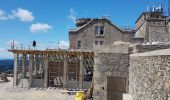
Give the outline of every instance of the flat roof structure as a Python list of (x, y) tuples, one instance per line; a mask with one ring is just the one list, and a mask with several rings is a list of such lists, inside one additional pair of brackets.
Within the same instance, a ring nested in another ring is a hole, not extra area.
[(7, 50), (10, 52), (20, 54), (42, 54), (57, 55), (57, 54), (64, 55), (84, 55), (93, 56), (94, 54), (94, 52), (89, 52), (75, 51), (61, 51), (47, 50), (17, 50), (13, 49), (15, 50)]
[(94, 52), (73, 51), (51, 50), (22, 50), (15, 49), (7, 51), (14, 53), (14, 81), (13, 85), (15, 86), (28, 87), (44, 87), (53, 86), (67, 88), (73, 88), (88, 89), (90, 85), (92, 80), (94, 60)]

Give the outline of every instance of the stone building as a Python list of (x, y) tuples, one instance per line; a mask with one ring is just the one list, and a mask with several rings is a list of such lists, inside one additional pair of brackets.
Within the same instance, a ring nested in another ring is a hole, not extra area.
[(70, 45), (70, 49), (79, 50), (92, 51), (95, 49), (99, 48), (104, 45), (108, 45), (112, 44), (116, 41), (120, 41), (129, 42), (133, 41), (130, 39), (134, 36), (135, 32), (134, 30), (128, 29), (122, 29), (113, 24), (112, 24), (110, 20), (106, 18), (97, 18), (93, 19), (87, 18), (81, 18), (83, 19), (78, 19), (76, 25), (77, 27), (78, 28), (69, 30), (69, 37)]
[(93, 99), (96, 100), (128, 100), (126, 99), (122, 99), (126, 96), (130, 96), (127, 98), (134, 98), (132, 99), (127, 99), (130, 100), (170, 100), (166, 98), (170, 98), (169, 94), (170, 82), (170, 76), (169, 78), (170, 72), (170, 58), (169, 54), (170, 50), (168, 46), (169, 45), (137, 45), (133, 47), (132, 51), (129, 51), (129, 47), (130, 48), (128, 44), (119, 44), (121, 45), (116, 45), (108, 46), (106, 50), (106, 48), (102, 47), (100, 51), (95, 51), (94, 58), (94, 72), (93, 76), (94, 82), (94, 86)]
[(170, 98), (169, 93), (170, 95), (170, 90), (169, 92), (170, 86), (170, 49), (165, 49), (163, 50), (159, 50), (141, 53), (131, 54), (130, 57), (129, 76), (129, 93), (133, 96), (134, 100), (169, 100)]
[[(141, 56), (137, 57), (132, 54), (136, 53), (140, 53), (145, 54), (144, 52), (149, 52), (148, 55), (149, 55), (151, 51), (163, 49), (168, 49), (170, 46), (166, 43), (170, 42), (170, 24), (167, 16), (164, 16), (162, 8), (160, 9), (149, 12), (143, 12), (139, 17), (135, 23), (137, 29), (133, 30), (126, 30), (122, 29), (111, 23), (108, 19), (104, 18), (90, 19), (78, 19), (76, 24), (78, 29), (69, 30), (70, 49), (74, 50), (89, 51), (94, 51), (94, 72), (93, 76), (94, 82), (94, 90), (93, 94), (94, 100), (112, 100), (116, 98), (116, 100), (123, 100), (123, 94), (131, 94), (134, 100), (167, 100), (168, 96), (169, 68), (168, 62), (169, 56), (160, 54), (158, 57), (156, 53), (151, 56), (152, 57), (146, 55), (142, 57)], [(119, 46), (115, 46), (114, 42), (119, 41), (128, 42), (134, 45), (132, 48), (129, 44), (125, 46), (121, 44)], [(167, 61), (166, 65), (163, 61)], [(160, 66), (164, 66), (163, 70)], [(143, 43), (148, 45), (142, 45)], [(160, 76), (163, 79), (159, 79)], [(156, 89), (159, 88), (160, 90)]]
[[(153, 45), (153, 42), (161, 43), (165, 43), (170, 42), (170, 24), (165, 16), (163, 16), (163, 11), (158, 11), (154, 12), (143, 12), (136, 22), (136, 30), (130, 29), (122, 29), (111, 23), (109, 19), (105, 18), (94, 18), (96, 19), (86, 18), (78, 19), (76, 23), (77, 28), (69, 30), (70, 51), (64, 51), (46, 50), (42, 51), (38, 50), (8, 50), (15, 54), (14, 67), (14, 86), (31, 87), (38, 87), (59, 86), (65, 88), (74, 88), (87, 89), (91, 86), (91, 82), (93, 82), (94, 89), (93, 94), (94, 100), (123, 100), (123, 94), (131, 94), (135, 100), (167, 100), (168, 94), (169, 85), (170, 60), (169, 51), (170, 53), (169, 44), (157, 44)], [(168, 49), (162, 51), (156, 52), (153, 50), (159, 50), (161, 49)], [(143, 43), (149, 43), (152, 45), (140, 45)], [(131, 48), (131, 44), (139, 44), (132, 47)], [(90, 72), (90, 76), (86, 76), (89, 74), (86, 74)], [(117, 41), (124, 41), (122, 42), (115, 42)]]
[(128, 90), (129, 78), (129, 62), (130, 58), (129, 53), (128, 47), (129, 48), (128, 44), (122, 44), (120, 45), (109, 46), (107, 49), (107, 51), (103, 46), (100, 51), (95, 52), (94, 57), (94, 72), (93, 76), (94, 80), (94, 86), (93, 99), (96, 100), (123, 100), (122, 98), (122, 94), (127, 93), (128, 93), (129, 89)]
[(135, 38), (143, 38), (143, 39), (145, 43), (150, 42), (148, 43), (159, 42), (170, 42), (170, 38), (169, 25), (168, 21), (166, 20), (166, 16), (163, 15), (163, 12), (144, 12), (144, 14), (143, 12), (137, 20), (136, 23), (136, 29)]
[(111, 22), (109, 19), (105, 18), (97, 18), (93, 19), (87, 18), (78, 19), (76, 22), (77, 29), (70, 29), (69, 31), (69, 35), (70, 49), (73, 50), (84, 50), (88, 51), (88, 50), (92, 51), (96, 49), (100, 49), (100, 47), (104, 45), (108, 45), (112, 44), (116, 41), (120, 41), (129, 42), (134, 44), (151, 43), (149, 44), (158, 43), (163, 43), (170, 42), (170, 24), (168, 21), (168, 17), (163, 15), (163, 11), (161, 10), (156, 10), (158, 11), (144, 12), (139, 16), (139, 17), (135, 23), (136, 27), (135, 29), (123, 29), (118, 27), (112, 23)]

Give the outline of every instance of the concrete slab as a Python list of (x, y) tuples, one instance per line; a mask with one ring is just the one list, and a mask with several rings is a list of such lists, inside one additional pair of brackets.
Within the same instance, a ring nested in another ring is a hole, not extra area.
[(123, 100), (134, 100), (132, 96), (129, 94), (123, 94)]

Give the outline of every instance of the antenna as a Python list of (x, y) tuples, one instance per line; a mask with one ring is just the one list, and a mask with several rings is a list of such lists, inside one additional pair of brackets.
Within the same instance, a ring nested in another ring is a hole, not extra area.
[[(163, 9), (161, 3), (157, 0), (150, 0), (150, 11), (153, 12), (163, 12)], [(148, 11), (148, 6), (147, 9)]]

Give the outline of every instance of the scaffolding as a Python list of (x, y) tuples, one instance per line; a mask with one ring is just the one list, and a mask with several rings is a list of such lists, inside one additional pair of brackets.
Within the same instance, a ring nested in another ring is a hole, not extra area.
[(92, 52), (80, 52), (74, 51), (76, 52), (70, 51), (60, 51), (40, 50), (9, 50), (9, 51), (14, 53), (14, 86), (29, 87), (45, 87), (52, 86), (66, 88), (82, 88), (80, 89), (88, 88), (90, 85), (92, 80), (93, 74), (94, 57), (94, 53)]

